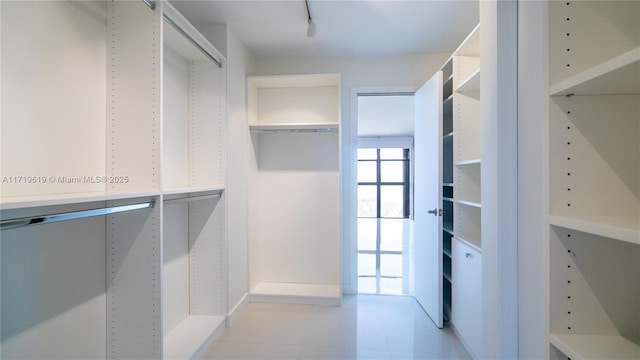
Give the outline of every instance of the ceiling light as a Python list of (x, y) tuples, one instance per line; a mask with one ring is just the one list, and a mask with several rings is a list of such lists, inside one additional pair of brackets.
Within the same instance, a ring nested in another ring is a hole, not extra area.
[(306, 32), (307, 37), (315, 37), (316, 31), (316, 25), (311, 18), (310, 20), (309, 18), (308, 23), (307, 34)]
[(306, 7), (308, 16), (308, 23), (307, 34), (306, 32), (307, 37), (315, 37), (316, 33), (316, 25), (313, 21), (311, 15), (309, 7), (309, 3), (308, 0), (305, 0)]

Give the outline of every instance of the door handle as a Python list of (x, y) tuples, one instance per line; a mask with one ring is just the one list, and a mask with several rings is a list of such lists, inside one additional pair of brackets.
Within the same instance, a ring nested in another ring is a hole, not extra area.
[(447, 211), (442, 209), (435, 208), (432, 210), (430, 210), (426, 211), (430, 214), (433, 214), (435, 216), (443, 216), (443, 214), (447, 214)]

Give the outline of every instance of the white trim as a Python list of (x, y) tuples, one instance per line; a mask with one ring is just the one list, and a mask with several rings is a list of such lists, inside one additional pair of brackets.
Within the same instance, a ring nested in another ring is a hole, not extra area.
[(233, 326), (237, 319), (245, 309), (249, 302), (249, 298), (250, 298), (248, 293), (245, 293), (242, 297), (240, 301), (231, 309), (227, 315), (226, 322), (226, 326), (231, 327), (229, 326)]
[(519, 324), (519, 358), (528, 359), (548, 358), (550, 353), (548, 334), (550, 325), (549, 308), (549, 228), (547, 215), (549, 211), (548, 168), (549, 107), (548, 44), (548, 1), (524, 1), (519, 4), (519, 14), (518, 35), (519, 39), (518, 60), (519, 71), (518, 122), (518, 185), (519, 191), (518, 230)]
[(348, 283), (345, 282), (345, 277), (343, 273), (343, 294), (357, 294), (358, 290), (357, 273), (357, 169), (358, 117), (358, 93), (365, 92), (377, 92), (369, 88), (350, 88), (350, 117), (347, 122), (351, 125), (351, 131), (348, 142), (343, 143), (345, 147), (350, 149), (350, 156), (351, 163), (344, 163), (343, 166), (355, 169), (351, 173), (349, 178), (345, 177), (347, 173), (343, 172), (344, 180), (344, 186), (349, 189), (351, 196), (342, 200), (348, 202), (343, 208), (350, 210), (343, 213), (343, 221), (350, 224), (349, 233), (347, 237), (343, 239), (343, 272), (349, 268), (348, 279)]
[[(357, 279), (357, 171), (354, 170), (347, 179), (347, 174), (343, 171), (343, 181), (345, 191), (344, 194), (348, 193), (352, 196), (342, 198), (349, 203), (344, 205), (343, 221), (352, 224), (351, 228), (346, 228), (345, 232), (349, 236), (343, 236), (343, 294), (355, 294), (358, 292)], [(358, 135), (358, 94), (365, 94), (370, 97), (373, 94), (383, 94), (414, 93), (417, 89), (406, 86), (381, 86), (379, 87), (354, 87), (350, 89), (350, 118), (343, 121), (343, 148), (346, 153), (348, 148), (351, 153), (350, 163), (343, 163), (343, 168), (350, 167), (357, 170), (357, 154), (356, 150), (359, 142)], [(351, 126), (349, 134), (344, 129), (345, 123)], [(349, 268), (348, 281), (347, 283), (344, 272)]]
[(482, 133), (482, 204), (483, 294), (484, 346), (482, 358), (501, 359), (518, 359), (518, 281), (517, 212), (518, 208), (517, 165), (518, 134), (517, 121), (517, 59), (517, 16), (518, 4), (516, 0), (480, 1), (481, 45), (482, 100), (481, 111)]
[(384, 136), (382, 137), (358, 137), (358, 148), (400, 148), (413, 149), (413, 137), (404, 136), (400, 137), (389, 136), (389, 137)]

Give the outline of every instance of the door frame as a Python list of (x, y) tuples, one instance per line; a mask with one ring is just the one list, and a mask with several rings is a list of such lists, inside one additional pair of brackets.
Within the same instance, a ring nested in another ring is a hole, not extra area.
[[(353, 225), (348, 228), (347, 236), (343, 241), (343, 272), (348, 272), (343, 274), (343, 294), (358, 294), (357, 277), (357, 172), (352, 170), (350, 178), (346, 180), (349, 189), (347, 193), (352, 194), (347, 198), (342, 200), (347, 203), (343, 206), (344, 211), (343, 216), (345, 221)], [(348, 153), (349, 162), (343, 165), (357, 170), (358, 127), (358, 98), (359, 94), (371, 94), (388, 95), (400, 93), (409, 94), (415, 93), (415, 88), (408, 86), (383, 86), (379, 87), (354, 87), (350, 89), (349, 108), (351, 132), (349, 145), (343, 147), (343, 152)]]

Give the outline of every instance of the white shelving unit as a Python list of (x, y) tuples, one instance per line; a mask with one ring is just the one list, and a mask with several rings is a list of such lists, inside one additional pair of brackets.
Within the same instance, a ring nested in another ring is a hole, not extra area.
[(549, 98), (550, 290), (550, 328), (551, 358), (593, 359), (600, 358), (640, 358), (640, 284), (637, 279), (640, 272), (640, 106), (640, 2), (572, 1), (568, 2), (549, 2)]
[(226, 157), (225, 70), (222, 66), (223, 57), (170, 3), (163, 3), (163, 106), (163, 290), (163, 356), (168, 359), (188, 359), (197, 357), (225, 325), (227, 309), (226, 246), (226, 198), (224, 193), (226, 176)]
[[(191, 358), (223, 327), (226, 313), (225, 135), (225, 69), (203, 57), (200, 46), (224, 64), (224, 58), (167, 2), (119, 1), (1, 2), (3, 88), (13, 90), (2, 92), (0, 199), (2, 226), (0, 234), (1, 317), (0, 328), (0, 358)], [(199, 45), (180, 39), (185, 35)]]
[(317, 75), (249, 77), (248, 82), (248, 112), (251, 135), (250, 153), (256, 155), (250, 160), (249, 217), (250, 294), (252, 301), (313, 303), (318, 304), (339, 304), (341, 297), (341, 258), (339, 100), (340, 94), (339, 75)]
[(454, 53), (449, 61), (452, 67), (452, 96), (453, 102), (451, 118), (454, 137), (451, 170), (453, 174), (453, 228), (451, 260), (452, 264), (451, 291), (451, 322), (463, 343), (474, 358), (480, 358), (483, 353), (482, 326), (482, 259), (481, 222), (482, 212), (481, 189), (481, 172), (482, 166), (480, 137), (481, 133), (480, 108), (480, 26), (477, 26)]

